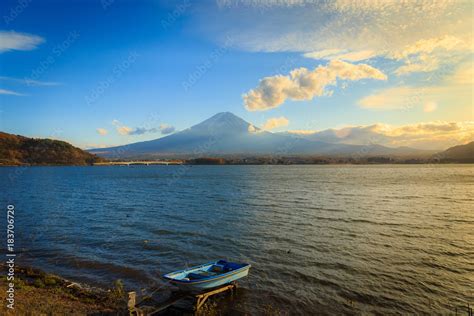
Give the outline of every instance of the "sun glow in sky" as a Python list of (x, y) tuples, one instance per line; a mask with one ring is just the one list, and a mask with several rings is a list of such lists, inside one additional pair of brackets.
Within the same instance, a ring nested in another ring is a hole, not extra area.
[(2, 1), (0, 24), (0, 130), (26, 136), (64, 139), (84, 148), (110, 146), (163, 137), (197, 123), (219, 112), (230, 111), (265, 130), (309, 133), (334, 131), (334, 135), (343, 134), (348, 143), (365, 144), (376, 135), (381, 144), (392, 146), (409, 146), (431, 149), (440, 149), (474, 140), (473, 75), (473, 1), (303, 1), (188, 1), (140, 2), (104, 0), (67, 2), (53, 1)]

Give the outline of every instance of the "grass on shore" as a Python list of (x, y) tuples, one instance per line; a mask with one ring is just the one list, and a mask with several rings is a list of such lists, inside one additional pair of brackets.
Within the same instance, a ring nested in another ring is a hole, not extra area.
[(7, 287), (9, 282), (4, 274), (0, 279), (0, 299), (2, 302), (0, 309), (0, 315), (115, 315), (128, 315), (126, 300), (126, 294), (120, 280), (116, 281), (113, 287), (107, 291), (86, 289), (65, 280), (57, 276), (45, 273), (39, 270), (31, 268), (15, 268), (15, 299), (14, 310), (7, 308)]

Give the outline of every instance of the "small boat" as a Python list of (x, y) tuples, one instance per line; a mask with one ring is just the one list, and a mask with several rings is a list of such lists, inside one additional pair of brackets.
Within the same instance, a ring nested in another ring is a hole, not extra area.
[(240, 263), (228, 262), (224, 260), (221, 260), (212, 262), (178, 271), (168, 273), (162, 276), (172, 284), (176, 286), (181, 290), (189, 292), (201, 291), (214, 288), (228, 284), (239, 279), (247, 276), (251, 265), (244, 263)]

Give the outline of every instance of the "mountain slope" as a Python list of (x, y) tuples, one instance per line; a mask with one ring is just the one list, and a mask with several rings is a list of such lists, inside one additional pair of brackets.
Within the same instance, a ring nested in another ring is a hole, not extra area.
[(73, 146), (66, 142), (48, 139), (37, 139), (0, 132), (0, 165), (19, 165), (23, 164), (40, 165), (89, 165), (95, 162), (103, 161), (103, 159)]
[(112, 158), (127, 158), (151, 156), (169, 157), (184, 156), (192, 157), (208, 155), (216, 156), (233, 155), (278, 155), (282, 156), (301, 155), (342, 155), (347, 156), (388, 155), (397, 150), (378, 145), (372, 145), (366, 146), (346, 144), (334, 144), (318, 140), (307, 139), (288, 134), (276, 133), (261, 130), (251, 124), (229, 112), (223, 112), (185, 130), (159, 139), (103, 149), (94, 149), (89, 151), (102, 156)]
[(436, 158), (443, 162), (455, 162), (470, 163), (474, 163), (474, 140), (472, 142), (462, 145), (455, 146), (435, 155), (434, 158)]
[(302, 139), (280, 135), (261, 130), (240, 118), (229, 112), (223, 112), (185, 130), (159, 139), (110, 148), (89, 150), (92, 152), (106, 157), (121, 158), (148, 155), (172, 156), (177, 155), (193, 156), (206, 155), (236, 155), (287, 154), (307, 154), (317, 152), (322, 152), (332, 153), (340, 151), (350, 151), (354, 149), (350, 146), (336, 146), (322, 142), (313, 142)]

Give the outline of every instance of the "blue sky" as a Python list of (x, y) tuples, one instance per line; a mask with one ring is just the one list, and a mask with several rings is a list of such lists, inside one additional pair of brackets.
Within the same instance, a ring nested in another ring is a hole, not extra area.
[[(273, 131), (315, 132), (331, 128), (341, 129), (362, 126), (391, 137), (390, 146), (411, 145), (421, 147), (441, 147), (474, 139), (472, 93), (472, 18), (466, 12), (473, 4), (458, 2), (451, 8), (444, 3), (427, 5), (421, 13), (413, 8), (395, 3), (381, 7), (358, 5), (346, 1), (332, 8), (323, 2), (290, 1), (262, 2), (258, 1), (176, 2), (144, 1), (140, 2), (103, 0), (99, 1), (36, 1), (28, 2), (2, 1), (0, 27), (0, 131), (35, 137), (49, 137), (67, 140), (83, 148), (115, 145), (157, 138), (188, 127), (222, 111), (230, 111), (257, 126), (266, 126)], [(380, 20), (388, 11), (399, 12), (394, 21)]]

